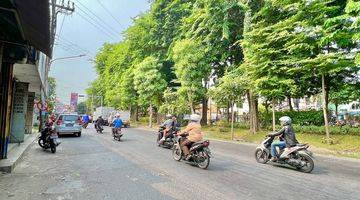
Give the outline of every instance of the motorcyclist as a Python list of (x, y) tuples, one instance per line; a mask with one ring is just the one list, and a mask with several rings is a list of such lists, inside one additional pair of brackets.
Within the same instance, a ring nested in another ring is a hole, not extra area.
[(104, 118), (103, 120), (102, 116), (99, 116), (97, 120), (96, 121), (96, 129), (102, 129), (100, 130), (104, 129), (102, 128), (104, 124)]
[(115, 118), (112, 123), (113, 125), (113, 132), (114, 134), (116, 129), (121, 129), (123, 124), (123, 122), (120, 118), (120, 114), (116, 114), (115, 117)]
[(89, 115), (85, 114), (84, 116), (83, 114), (82, 120), (83, 124), (83, 128), (87, 128), (87, 126), (90, 121)]
[(180, 145), (183, 152), (186, 160), (189, 160), (191, 156), (190, 157), (189, 147), (194, 143), (202, 140), (203, 138), (203, 134), (201, 130), (200, 119), (201, 119), (200, 115), (196, 114), (192, 114), (190, 117), (190, 122), (184, 130), (176, 134), (179, 135), (187, 135), (185, 139), (180, 142)]
[(166, 115), (167, 120), (160, 126), (166, 128), (163, 131), (163, 136), (160, 140), (159, 143), (161, 143), (165, 141), (165, 139), (171, 134), (169, 134), (173, 129), (176, 125), (177, 121), (176, 118), (177, 117), (170, 114)]
[(277, 155), (277, 152), (276, 147), (278, 147), (281, 149), (285, 148), (285, 150), (280, 157), (286, 157), (288, 153), (290, 147), (296, 146), (296, 144), (298, 144), (292, 125), (291, 118), (287, 116), (284, 116), (279, 119), (281, 125), (283, 126), (282, 129), (274, 133), (269, 134), (267, 135), (272, 137), (276, 136), (280, 136), (280, 141), (273, 142), (271, 145), (271, 154), (272, 156), (271, 161), (276, 161), (279, 159), (279, 155)]

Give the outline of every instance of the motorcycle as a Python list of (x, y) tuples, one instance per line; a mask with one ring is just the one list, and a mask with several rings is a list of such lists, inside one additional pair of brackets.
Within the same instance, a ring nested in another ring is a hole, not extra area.
[[(275, 163), (285, 166), (294, 168), (299, 171), (306, 173), (310, 173), (313, 170), (314, 166), (314, 162), (312, 156), (312, 152), (308, 150), (309, 146), (306, 144), (299, 144), (291, 148), (287, 153), (287, 156), (281, 156), (280, 157)], [(275, 136), (267, 136), (263, 142), (256, 148), (255, 155), (256, 161), (259, 163), (266, 164), (269, 160), (271, 157), (271, 145), (274, 140)], [(284, 148), (277, 153), (279, 154), (277, 155), (282, 155), (284, 152)]]
[(172, 149), (176, 141), (175, 135), (180, 131), (180, 128), (177, 127), (170, 130), (171, 133), (168, 136), (163, 142), (160, 142), (160, 141), (163, 137), (164, 132), (165, 128), (163, 126), (159, 128), (158, 134), (157, 141), (156, 140), (158, 146), (161, 147), (165, 148)]
[(121, 128), (112, 128), (112, 131), (114, 140), (116, 140), (120, 141), (122, 136), (123, 136), (123, 134), (121, 130)]
[(46, 127), (41, 131), (41, 135), (38, 139), (38, 142), (39, 146), (43, 148), (45, 150), (50, 148), (50, 149), (52, 153), (56, 153), (56, 148), (60, 143), (57, 133), (55, 132), (53, 127)]
[(90, 122), (84, 122), (82, 125), (83, 128), (86, 129), (89, 123)]
[[(207, 139), (206, 141), (197, 142), (191, 145), (190, 150), (189, 148), (190, 154), (190, 159), (185, 163), (197, 166), (202, 169), (207, 169), (210, 163), (210, 159), (211, 155), (210, 149), (208, 147), (210, 143)], [(180, 142), (184, 139), (185, 139), (185, 135), (181, 135), (183, 136), (175, 136), (175, 142), (172, 153), (173, 157), (174, 160), (179, 161), (182, 159), (185, 160), (185, 156), (180, 146)]]
[(99, 125), (95, 124), (95, 128), (98, 134), (99, 133), (103, 133), (103, 129), (104, 130), (102, 126), (103, 125)]

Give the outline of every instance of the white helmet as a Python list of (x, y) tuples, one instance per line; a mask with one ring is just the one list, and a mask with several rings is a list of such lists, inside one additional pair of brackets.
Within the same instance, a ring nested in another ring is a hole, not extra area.
[(190, 116), (190, 120), (194, 122), (199, 122), (201, 120), (201, 116), (197, 114), (193, 114)]
[(120, 114), (119, 113), (116, 113), (115, 117), (118, 117), (116, 118), (120, 117)]
[(171, 119), (172, 117), (172, 115), (171, 114), (167, 114), (166, 117), (167, 119)]
[(290, 117), (286, 116), (281, 116), (283, 117), (279, 118), (280, 123), (282, 126), (289, 125), (293, 122), (292, 121)]

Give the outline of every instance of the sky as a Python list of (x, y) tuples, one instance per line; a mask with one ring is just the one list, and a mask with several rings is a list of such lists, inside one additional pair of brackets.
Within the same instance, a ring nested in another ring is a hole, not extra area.
[[(85, 94), (85, 90), (94, 79), (98, 78), (94, 69), (92, 60), (104, 43), (112, 43), (121, 41), (122, 37), (121, 34), (125, 29), (131, 25), (133, 18), (149, 9), (149, 5), (148, 0), (72, 0), (75, 4), (75, 11), (70, 15), (58, 14), (57, 23), (57, 34), (58, 38), (55, 43), (53, 58), (53, 62), (50, 69), (49, 76), (54, 77), (57, 83), (56, 94), (62, 103), (69, 104), (70, 100), (70, 94), (73, 92), (81, 94)], [(86, 56), (67, 59), (59, 59), (61, 58), (81, 55), (86, 53)], [(79, 98), (79, 102), (85, 99)]]

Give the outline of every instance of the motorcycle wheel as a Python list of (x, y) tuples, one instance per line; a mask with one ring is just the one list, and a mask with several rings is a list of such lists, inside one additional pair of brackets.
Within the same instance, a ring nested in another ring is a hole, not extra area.
[(299, 157), (301, 161), (306, 162), (306, 165), (302, 167), (296, 168), (300, 171), (305, 173), (309, 173), (313, 170), (314, 166), (314, 162), (312, 158), (308, 155), (304, 154), (299, 154)]
[(40, 147), (45, 148), (45, 144), (43, 139), (39, 138), (38, 143)]
[(255, 152), (255, 157), (257, 162), (259, 163), (266, 164), (268, 161), (269, 160), (268, 157), (269, 156), (266, 151), (264, 151), (261, 149), (257, 149)]
[(205, 158), (205, 160), (203, 162), (197, 163), (198, 167), (202, 169), (207, 169), (210, 163), (210, 157), (203, 152), (204, 153), (202, 153)]
[(173, 158), (174, 160), (179, 161), (181, 160), (182, 154), (180, 147), (177, 143), (176, 146), (175, 144), (172, 152), (173, 156)]
[(51, 148), (51, 152), (54, 153), (56, 153), (56, 146), (52, 146)]

